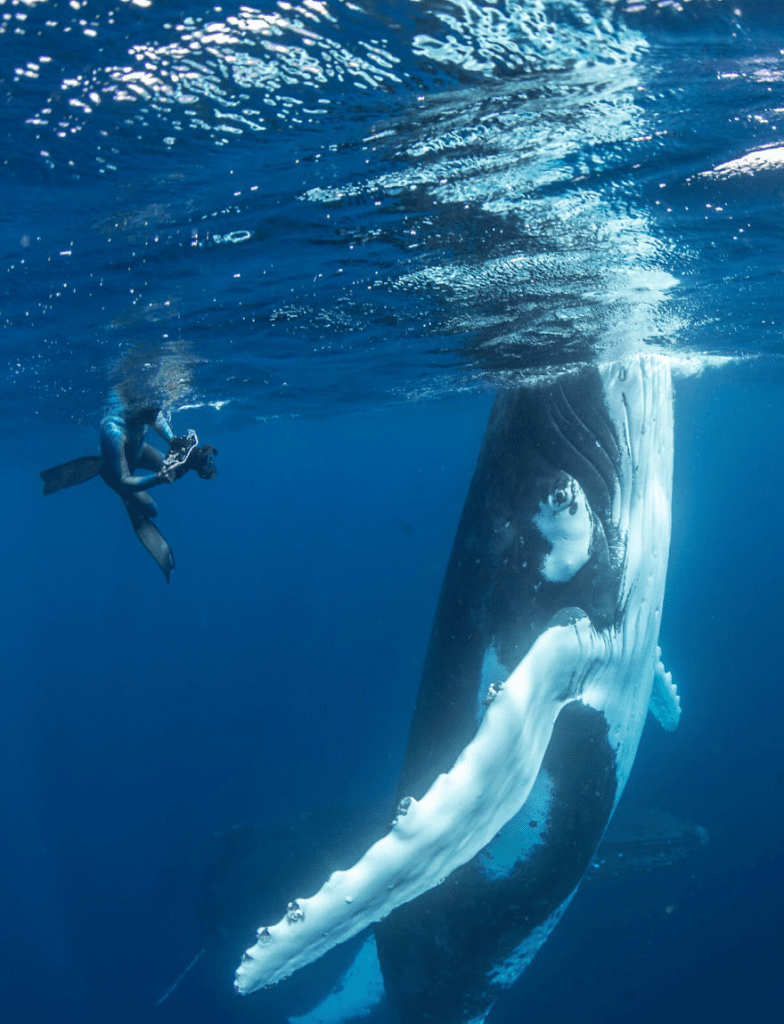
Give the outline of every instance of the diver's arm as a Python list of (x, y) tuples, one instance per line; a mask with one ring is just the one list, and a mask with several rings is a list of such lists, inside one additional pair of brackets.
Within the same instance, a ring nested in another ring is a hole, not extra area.
[(147, 490), (160, 484), (171, 482), (161, 473), (148, 473), (132, 475), (127, 469), (127, 465), (123, 456), (122, 461), (125, 467), (125, 473), (119, 477), (121, 487), (123, 491), (134, 493)]
[(156, 433), (165, 441), (170, 445), (175, 436), (169, 423), (162, 409), (158, 413), (152, 425)]
[(126, 491), (135, 493), (148, 490), (153, 487), (163, 483), (170, 483), (171, 481), (162, 473), (155, 474), (129, 475), (122, 479), (122, 487)]

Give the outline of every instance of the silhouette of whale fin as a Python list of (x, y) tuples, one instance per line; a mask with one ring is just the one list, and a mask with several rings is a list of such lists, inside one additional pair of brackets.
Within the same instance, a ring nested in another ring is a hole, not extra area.
[(91, 455), (72, 460), (57, 466), (41, 471), (39, 474), (43, 482), (43, 494), (47, 495), (87, 481), (98, 475), (100, 470), (101, 456), (97, 455)]
[(158, 529), (149, 518), (140, 515), (126, 503), (125, 507), (137, 536), (146, 549), (150, 553), (165, 575), (167, 582), (170, 582), (170, 574), (174, 567), (174, 559), (170, 546)]
[(626, 806), (622, 803), (612, 819), (584, 877), (586, 881), (598, 882), (611, 881), (641, 874), (672, 865), (691, 857), (709, 842), (709, 835), (705, 828), (691, 821), (663, 812)]

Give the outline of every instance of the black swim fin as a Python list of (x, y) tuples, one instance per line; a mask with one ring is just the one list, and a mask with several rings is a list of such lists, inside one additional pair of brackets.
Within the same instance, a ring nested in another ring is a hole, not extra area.
[(125, 506), (137, 536), (143, 545), (155, 560), (165, 575), (167, 582), (170, 582), (170, 574), (174, 567), (174, 558), (170, 547), (161, 533), (149, 518), (141, 516), (126, 504)]
[(44, 484), (43, 493), (45, 495), (82, 483), (98, 475), (101, 463), (101, 455), (92, 455), (75, 459), (65, 463), (40, 472), (39, 474)]

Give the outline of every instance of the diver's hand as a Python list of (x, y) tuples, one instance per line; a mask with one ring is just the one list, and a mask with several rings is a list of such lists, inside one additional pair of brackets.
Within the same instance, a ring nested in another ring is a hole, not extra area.
[(169, 449), (170, 453), (179, 454), (191, 447), (196, 439), (195, 431), (189, 430), (185, 435), (173, 436), (169, 442)]
[(194, 430), (189, 430), (185, 435), (173, 437), (169, 444), (169, 451), (164, 460), (163, 465), (158, 474), (159, 482), (171, 483), (181, 478), (191, 467), (191, 457), (198, 443), (198, 438)]

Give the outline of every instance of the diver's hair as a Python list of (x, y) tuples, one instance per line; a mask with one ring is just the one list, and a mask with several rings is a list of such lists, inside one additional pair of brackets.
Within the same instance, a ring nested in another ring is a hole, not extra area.
[(149, 426), (153, 424), (161, 410), (156, 406), (143, 406), (141, 407), (133, 408), (128, 411), (126, 415), (126, 420), (130, 426), (146, 425)]

